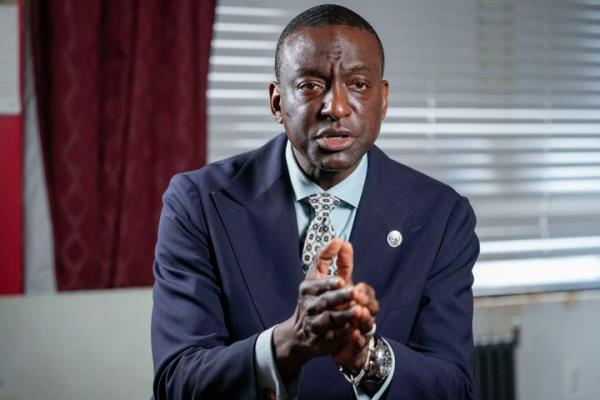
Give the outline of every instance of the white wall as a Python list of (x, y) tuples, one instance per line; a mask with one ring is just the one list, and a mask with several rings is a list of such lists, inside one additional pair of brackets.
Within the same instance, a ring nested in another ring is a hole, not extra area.
[[(96, 291), (37, 296), (0, 298), (0, 400), (17, 400), (58, 399), (62, 400), (147, 399), (151, 395), (152, 371), (150, 347), (150, 335), (151, 290), (147, 289)], [(485, 335), (511, 332), (514, 321), (521, 320), (521, 342), (517, 352), (518, 394), (520, 400), (598, 400), (600, 391), (600, 292), (581, 292), (477, 299), (474, 327), (476, 335)]]
[(152, 368), (150, 348), (150, 330), (151, 292), (147, 289), (90, 292), (6, 298), (0, 298), (0, 399), (5, 400), (64, 400), (149, 399), (152, 388)]

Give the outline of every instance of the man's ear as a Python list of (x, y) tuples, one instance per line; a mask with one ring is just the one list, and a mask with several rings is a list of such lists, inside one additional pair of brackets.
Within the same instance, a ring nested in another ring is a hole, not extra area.
[(283, 123), (281, 107), (281, 103), (280, 88), (278, 82), (270, 82), (269, 86), (270, 108), (273, 116), (276, 121), (281, 124)]
[(382, 105), (381, 120), (383, 121), (386, 115), (388, 107), (389, 91), (389, 84), (387, 80), (382, 80)]

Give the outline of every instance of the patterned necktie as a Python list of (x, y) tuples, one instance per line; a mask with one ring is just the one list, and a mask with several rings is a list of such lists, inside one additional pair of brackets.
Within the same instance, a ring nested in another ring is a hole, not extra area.
[[(303, 266), (304, 274), (308, 270), (319, 250), (327, 245), (335, 236), (335, 232), (331, 222), (330, 215), (334, 208), (340, 204), (340, 200), (336, 197), (328, 193), (317, 193), (308, 197), (308, 201), (315, 212), (315, 216), (310, 223), (307, 231), (302, 254)], [(335, 261), (328, 271), (329, 275), (335, 274)]]

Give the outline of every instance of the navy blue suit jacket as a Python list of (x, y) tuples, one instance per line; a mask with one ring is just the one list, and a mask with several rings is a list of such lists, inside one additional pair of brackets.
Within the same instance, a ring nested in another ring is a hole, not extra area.
[[(301, 249), (294, 207), (294, 197), (284, 158), (286, 135), (279, 135), (260, 149), (209, 165), (199, 170), (174, 176), (164, 196), (154, 266), (155, 278), (152, 323), (152, 347), (155, 373), (154, 394), (157, 399), (258, 399), (254, 360), (254, 345), (258, 333), (290, 317), (296, 305), (298, 286), (303, 279), (300, 256)], [(395, 355), (395, 373), (387, 394), (389, 399), (471, 399), (474, 391), (471, 369), (472, 347), (472, 267), (479, 253), (478, 240), (474, 232), (475, 216), (467, 200), (445, 185), (390, 159), (376, 146), (370, 150), (367, 178), (350, 238), (355, 251), (354, 282), (367, 282), (375, 289), (380, 303), (380, 312), (377, 318), (377, 333), (389, 340)], [(352, 397), (351, 389), (328, 356), (311, 360), (303, 369), (299, 398), (308, 399), (347, 399)], [(387, 244), (386, 236), (392, 230), (403, 232), (403, 243), (394, 249)]]

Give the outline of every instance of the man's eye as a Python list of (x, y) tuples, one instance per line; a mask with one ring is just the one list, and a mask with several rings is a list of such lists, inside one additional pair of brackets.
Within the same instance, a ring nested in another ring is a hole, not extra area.
[(363, 90), (368, 88), (369, 86), (367, 82), (361, 81), (355, 81), (353, 84), (354, 87), (359, 90)]
[(304, 91), (311, 91), (318, 90), (320, 87), (321, 86), (316, 83), (312, 82), (306, 82), (299, 85), (298, 84), (298, 88)]

